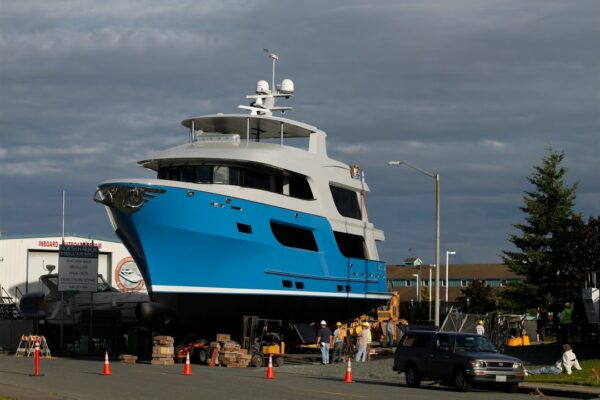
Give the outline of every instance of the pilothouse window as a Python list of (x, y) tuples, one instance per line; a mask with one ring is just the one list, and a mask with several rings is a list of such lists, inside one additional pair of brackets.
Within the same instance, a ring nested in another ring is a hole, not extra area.
[(338, 211), (342, 216), (346, 217), (360, 220), (362, 219), (362, 215), (358, 201), (357, 193), (354, 191), (342, 188), (336, 186), (330, 185), (330, 188), (334, 202)]
[(227, 184), (268, 191), (306, 200), (313, 200), (314, 197), (306, 176), (289, 171), (281, 170), (265, 166), (261, 164), (247, 163), (240, 165), (206, 164), (196, 165), (192, 163), (182, 165), (166, 165), (158, 167), (157, 178), (160, 179), (207, 184)]
[(350, 258), (355, 258), (366, 259), (365, 252), (364, 238), (362, 236), (340, 232), (334, 231), (335, 239), (339, 249), (343, 256)]

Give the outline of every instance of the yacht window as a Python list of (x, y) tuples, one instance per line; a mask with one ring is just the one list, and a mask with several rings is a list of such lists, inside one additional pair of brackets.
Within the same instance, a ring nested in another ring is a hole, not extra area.
[(241, 170), (238, 168), (233, 167), (229, 167), (229, 183), (230, 185), (234, 185), (241, 186)]
[(185, 182), (195, 182), (196, 180), (196, 176), (195, 167), (193, 166), (185, 166), (181, 168), (181, 180)]
[(289, 178), (289, 194), (290, 196), (302, 199), (310, 200), (314, 199), (313, 194), (307, 180), (305, 176), (298, 174), (292, 174)]
[(180, 167), (169, 167), (168, 170), (167, 174), (167, 178), (168, 180), (179, 181), (181, 180), (180, 175)]
[(350, 190), (330, 185), (330, 189), (333, 197), (334, 202), (338, 211), (342, 216), (355, 219), (362, 219), (362, 216), (358, 201), (357, 194), (355, 191)]
[(353, 258), (359, 258), (364, 259), (366, 258), (365, 254), (364, 237), (357, 235), (334, 231), (335, 238), (339, 249), (342, 254), (346, 257)]
[(270, 223), (273, 234), (278, 242), (287, 247), (291, 247), (314, 251), (318, 251), (317, 244), (312, 231), (308, 229), (287, 225), (275, 222)]
[(270, 190), (270, 180), (268, 175), (260, 172), (249, 170), (245, 170), (243, 178), (242, 186), (252, 188), (266, 190)]
[(196, 166), (196, 183), (212, 183), (213, 177), (213, 166), (207, 165), (199, 165), (201, 166)]
[(213, 183), (218, 184), (228, 184), (229, 182), (229, 168), (225, 166), (216, 166), (214, 167), (213, 176)]
[(264, 190), (306, 200), (314, 200), (313, 194), (307, 180), (306, 176), (289, 171), (284, 171), (257, 164), (247, 167), (237, 165), (205, 164), (199, 165), (187, 164), (183, 166), (160, 166), (157, 171), (157, 179), (190, 182), (205, 184), (226, 184)]

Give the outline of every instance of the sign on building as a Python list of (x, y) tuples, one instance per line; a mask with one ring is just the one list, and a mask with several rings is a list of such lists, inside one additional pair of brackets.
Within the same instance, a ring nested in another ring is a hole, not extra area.
[(59, 280), (59, 291), (80, 291), (97, 292), (98, 262), (98, 247), (89, 245), (59, 245), (59, 266), (58, 270)]

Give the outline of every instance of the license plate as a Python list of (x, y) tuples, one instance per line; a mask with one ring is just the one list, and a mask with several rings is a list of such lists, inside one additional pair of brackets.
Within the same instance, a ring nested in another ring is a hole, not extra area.
[(497, 375), (496, 378), (496, 382), (506, 382), (507, 380), (507, 376), (499, 375)]

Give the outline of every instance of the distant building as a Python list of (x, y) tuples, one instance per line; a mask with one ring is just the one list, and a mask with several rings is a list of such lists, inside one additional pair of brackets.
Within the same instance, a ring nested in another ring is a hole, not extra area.
[(419, 266), (423, 264), (423, 262), (420, 258), (416, 257), (409, 257), (411, 258), (406, 258), (404, 261), (404, 266)]
[[(453, 303), (462, 294), (461, 290), (467, 287), (476, 279), (481, 279), (496, 292), (513, 283), (525, 280), (523, 276), (515, 274), (505, 264), (449, 264), (448, 300)], [(417, 301), (417, 279), (413, 274), (419, 274), (419, 288), (429, 288), (429, 275), (430, 269), (429, 265), (408, 266), (398, 265), (387, 265), (387, 272), (388, 290), (398, 292), (402, 302), (413, 300)], [(445, 290), (446, 282), (445, 265), (442, 265), (440, 271), (440, 300), (445, 301)], [(432, 288), (435, 288), (435, 268), (431, 268)]]
[[(0, 236), (0, 291), (3, 296), (9, 296), (14, 300), (18, 300), (23, 294), (43, 290), (39, 277), (51, 272), (59, 273), (59, 246), (64, 239), (58, 235), (21, 235), (17, 236)], [(92, 237), (85, 235), (69, 234), (64, 237), (65, 245), (94, 246), (99, 249), (98, 266), (98, 271), (109, 284), (122, 291), (135, 291), (146, 290), (144, 281), (128, 251), (121, 242), (111, 239)], [(135, 277), (139, 277), (138, 281), (133, 281)]]

